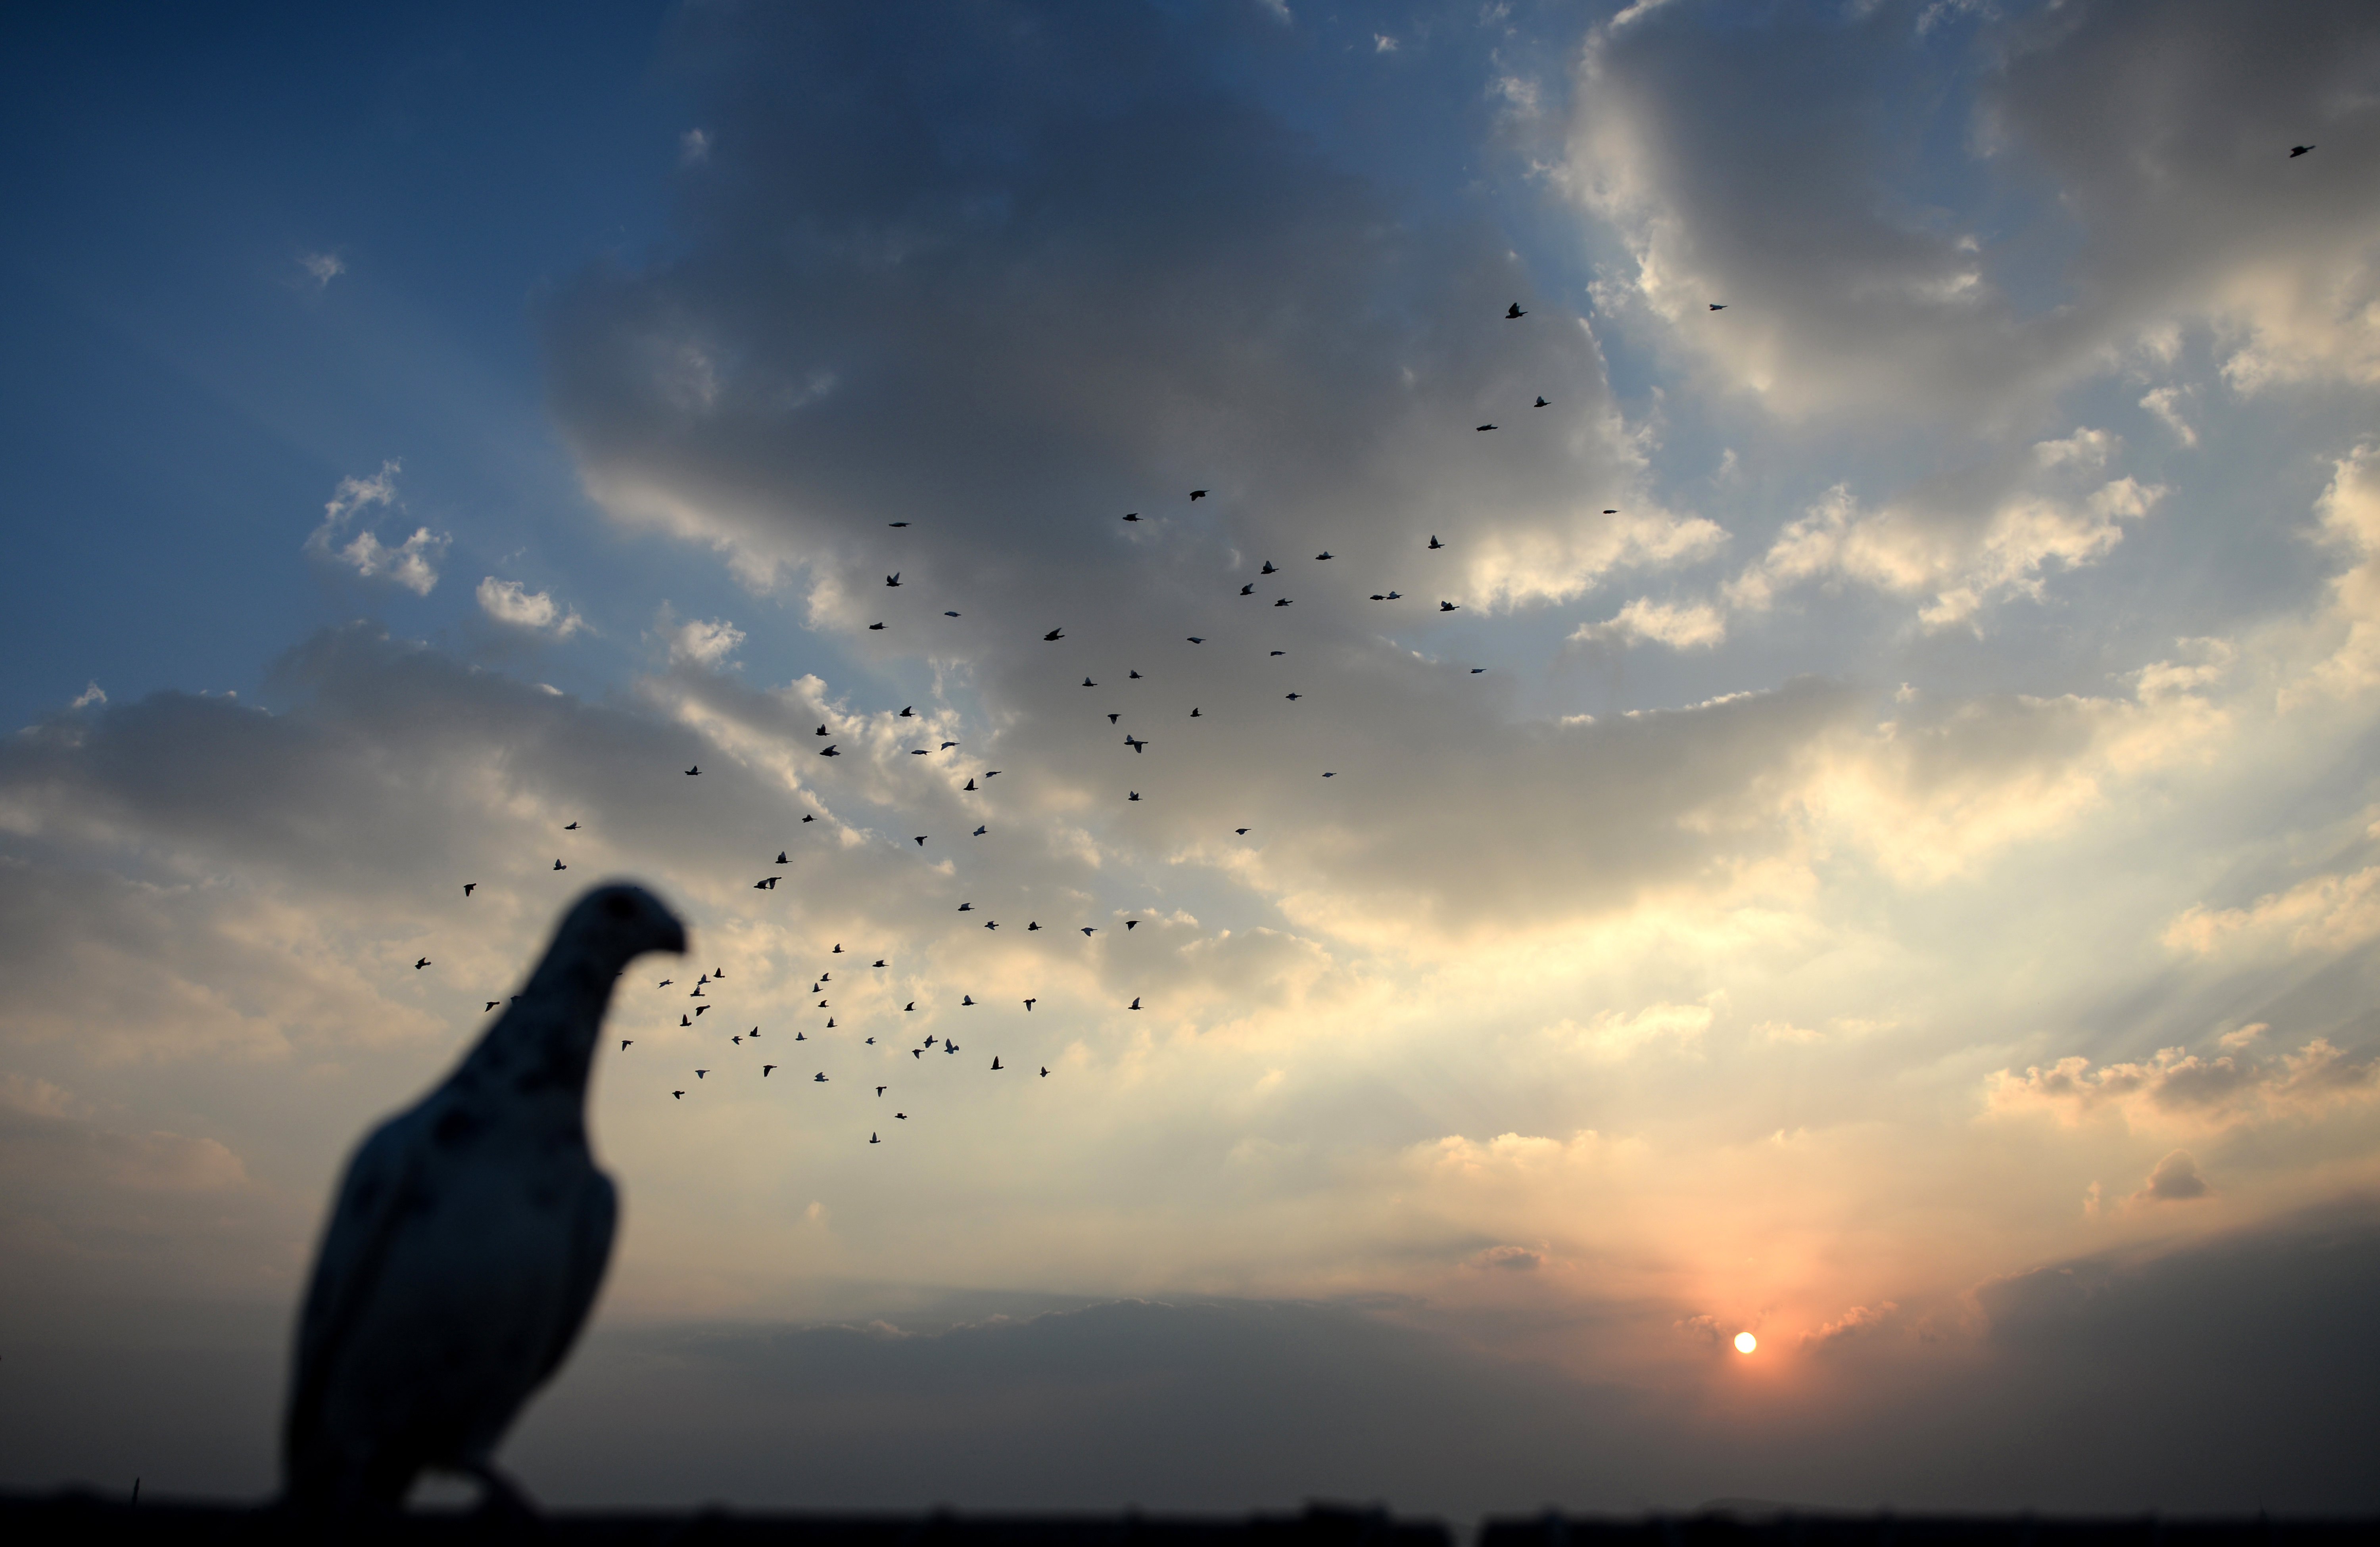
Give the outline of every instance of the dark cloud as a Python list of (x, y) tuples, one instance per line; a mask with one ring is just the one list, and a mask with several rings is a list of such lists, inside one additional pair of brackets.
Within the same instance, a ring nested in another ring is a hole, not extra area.
[[(1806, 1387), (1786, 1411), (1741, 1402), (1723, 1340), (1621, 1383), (1581, 1383), (1545, 1364), (1486, 1355), (1450, 1334), (1409, 1325), (1422, 1308), (1228, 1300), (1123, 1301), (1047, 1311), (918, 1308), (919, 1334), (889, 1324), (599, 1327), (509, 1447), (510, 1460), (552, 1502), (676, 1504), (710, 1497), (750, 1506), (1245, 1509), (1322, 1496), (1378, 1500), (1458, 1520), (1558, 1502), (1575, 1508), (1683, 1507), (1715, 1496), (1759, 1496), (1850, 1507), (2034, 1507), (2077, 1511), (2370, 1510), (2377, 1500), (2360, 1450), (2380, 1410), (2364, 1373), (2380, 1349), (2364, 1306), (2380, 1261), (2380, 1212), (2358, 1205), (2168, 1250), (2083, 1259), (1992, 1282), (1977, 1292), (1985, 1330), (1919, 1336), (1888, 1307), (1848, 1316), (1826, 1334), (1828, 1364), (1777, 1372)], [(259, 1487), (279, 1352), (269, 1323), (191, 1317), (169, 1358), (147, 1337), (96, 1350), (67, 1334), (80, 1363), (36, 1358), (0, 1419), (6, 1482), (50, 1482), (104, 1459), (193, 1488)], [(1660, 1339), (1643, 1307), (1578, 1322), (1572, 1338)], [(135, 1457), (111, 1431), (129, 1407), (143, 1411), (147, 1451)], [(227, 1410), (255, 1426), (244, 1441), (221, 1421)], [(89, 1306), (73, 1314), (94, 1323), (122, 1308)]]

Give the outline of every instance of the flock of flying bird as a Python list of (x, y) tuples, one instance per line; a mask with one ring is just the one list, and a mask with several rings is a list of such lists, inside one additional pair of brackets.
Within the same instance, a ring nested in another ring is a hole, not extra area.
[[(832, 996), (843, 987), (832, 975), (838, 962), (848, 971), (858, 957), (835, 942), (809, 988), (814, 1012), (826, 1015), (820, 1032), (854, 1033), (858, 1029), (839, 1027)], [(691, 1003), (682, 1007), (677, 1029), (698, 1029), (699, 1017), (721, 1004), (715, 990), (727, 979), (722, 968), (700, 973), (686, 997)], [(759, 1061), (763, 1029), (756, 1024), (747, 1030), (723, 1033), (729, 1045), (721, 1054), (748, 1064), (759, 1063), (759, 1078), (770, 1078), (782, 1065)], [(893, 1060), (904, 1050), (913, 1057), (912, 1078), (932, 1052), (953, 1057), (962, 1051), (954, 1037), (929, 1035), (916, 1045), (885, 1046), (883, 1057)], [(814, 735), (828, 741), (816, 755), (830, 759), (844, 755), (828, 725), (820, 723)], [(1281, 572), (1269, 559), (1262, 563), (1257, 580), (1241, 584), (1238, 596), (1254, 598), (1261, 579)], [(977, 793), (1001, 771), (988, 770), (967, 778), (961, 793)], [(1150, 741), (1127, 730), (1123, 741), (1136, 756), (1146, 752)], [(914, 755), (926, 756), (953, 749), (960, 743), (943, 739), (938, 748), (909, 749)], [(1402, 592), (1392, 589), (1369, 594), (1372, 602), (1391, 603), (1404, 599)], [(1062, 626), (1050, 629), (1041, 637), (1045, 643), (1059, 643), (1068, 639)], [(780, 878), (772, 873), (753, 883), (754, 890), (774, 891)], [(691, 1069), (698, 1090), (710, 1073), (725, 1070), (706, 1066)], [(876, 1099), (880, 1102), (895, 1088), (892, 1079), (873, 1083)], [(1507, 322), (1516, 322), (1530, 314), (1514, 302), (1503, 315)], [(884, 577), (887, 589), (903, 587), (902, 570), (894, 569)], [(889, 1122), (908, 1122), (910, 1116), (896, 1100)], [(808, 1083), (828, 1084), (832, 1078), (823, 1067), (810, 1074)], [(1445, 615), (1461, 610), (1459, 603), (1439, 600), (1436, 611)], [(1448, 546), (1434, 533), (1427, 540), (1426, 551), (1439, 552)], [(863, 971), (873, 972), (888, 968), (887, 959), (877, 956)], [(807, 1029), (795, 1029), (794, 1045), (812, 1042)], [(1193, 504), (1209, 496), (1208, 489), (1193, 489), (1187, 497)], [(881, 1124), (869, 1131), (868, 1144), (883, 1143)], [(1293, 605), (1293, 597), (1274, 597), (1270, 604), (1278, 609)], [(1326, 548), (1313, 556), (1315, 562), (1330, 562), (1338, 556)], [(672, 1088), (669, 1092), (674, 1101), (682, 1101), (690, 1093), (686, 1088)], [(998, 1073), (1007, 1067), (995, 1053), (988, 1070)], [(698, 762), (684, 769), (684, 777), (699, 777), (701, 771)], [(1099, 925), (1075, 926), (1087, 939), (1099, 932)], [(636, 1038), (621, 1038), (618, 1052), (625, 1053), (636, 1044)], [(1475, 433), (1498, 431), (1501, 426), (1492, 422), (1478, 424)], [(781, 848), (774, 862), (778, 867), (791, 863), (789, 854)], [(552, 862), (553, 872), (566, 871), (568, 863), (558, 856)], [(1307, 695), (1294, 689), (1284, 694), (1286, 701), (1296, 702)], [(1112, 728), (1120, 723), (1122, 712), (1104, 712)], [(980, 926), (990, 932), (1001, 928), (997, 920), (984, 919)], [(867, 1035), (859, 1046), (879, 1047), (879, 1036)], [(417, 971), (435, 965), (425, 956), (414, 963)], [(1206, 644), (1207, 636), (1192, 635), (1185, 641), (1194, 646)], [(914, 706), (905, 706), (896, 718), (917, 718)], [(1142, 800), (1139, 790), (1126, 788), (1126, 802)], [(1143, 519), (1136, 511), (1123, 515), (1123, 521), (1135, 524)], [(1043, 928), (1036, 919), (1025, 926), (1026, 932), (1041, 932)], [(1540, 409), (1551, 405), (1540, 394), (1530, 407)], [(1187, 718), (1207, 718), (1199, 706), (1191, 706)], [(1031, 1014), (1038, 997), (1022, 999), (1025, 1011)], [(909, 1000), (899, 1014), (916, 1013), (918, 1004)], [(478, 883), (465, 883), (463, 890), (467, 899), (475, 892)], [(1135, 1011), (1142, 1009), (1142, 997), (1135, 996), (1127, 1008)], [(1142, 680), (1141, 671), (1128, 668), (1126, 680)], [(962, 994), (961, 1008), (977, 1005), (971, 995)], [(656, 986), (662, 990), (674, 986), (675, 981), (665, 977)], [(887, 623), (880, 621), (868, 625), (869, 631), (885, 631)], [(1100, 685), (1087, 674), (1080, 684), (1090, 688)], [(891, 529), (905, 529), (913, 523), (903, 520), (889, 522)], [(929, 835), (919, 834), (913, 839), (921, 849), (929, 842)], [(961, 902), (958, 912), (976, 912), (973, 903)], [(970, 835), (985, 836), (989, 825), (978, 825)], [(1128, 933), (1142, 920), (1126, 920), (1123, 930)], [(578, 821), (565, 824), (565, 833), (580, 830)], [(1052, 1071), (1039, 1065), (1038, 1078), (1047, 1078)], [(1241, 826), (1232, 832), (1243, 837), (1254, 829)], [(485, 1009), (492, 1012), (503, 1001), (488, 1001)], [(800, 820), (806, 824), (817, 820), (816, 814), (805, 814)], [(1726, 310), (1724, 303), (1711, 303), (1710, 312)], [(1335, 770), (1324, 770), (1321, 778), (1336, 778)], [(1273, 648), (1269, 656), (1282, 657), (1287, 652)], [(1469, 675), (1482, 675), (1488, 668), (1471, 667)], [(944, 616), (958, 617), (957, 611), (946, 611)], [(1617, 509), (1605, 509), (1604, 515), (1617, 515)]]

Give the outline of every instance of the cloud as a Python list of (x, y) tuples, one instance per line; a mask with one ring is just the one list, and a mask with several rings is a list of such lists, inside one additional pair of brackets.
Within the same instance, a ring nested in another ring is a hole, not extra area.
[(97, 705), (103, 706), (108, 702), (108, 696), (96, 681), (92, 680), (88, 683), (85, 690), (70, 701), (70, 707), (79, 710)]
[(1713, 647), (1724, 640), (1727, 627), (1720, 612), (1708, 603), (1671, 603), (1641, 597), (1625, 604), (1614, 617), (1602, 623), (1583, 624), (1568, 637), (1572, 643), (1649, 640), (1680, 650)]
[[(2376, 45), (2352, 3), (2308, 6), (2279, 20), (2215, 3), (2146, 6), (2110, 4), (1925, 13), (1932, 24), (1911, 27), (1907, 6), (1779, 10), (1743, 29), (1713, 29), (1695, 6), (1634, 7), (1591, 33), (1582, 58), (1562, 187), (1616, 232), (1626, 256), (1597, 281), (1605, 308), (1657, 320), (1667, 346), (1777, 414), (2025, 415), (2034, 396), (2100, 372), (2110, 356), (2174, 326), (2200, 326), (2225, 342), (2225, 378), (2240, 392), (2302, 380), (2380, 381), (2380, 270), (2374, 262), (2380, 214), (2340, 191), (2370, 177), (2358, 132), (2378, 111), (2367, 88)], [(1932, 131), (1964, 141), (1949, 175), (1987, 177), (2052, 215), (2061, 248), (2046, 257), (2042, 220), (1997, 221), (1972, 197), (1945, 207), (1942, 160), (1920, 153)], [(2321, 169), (2285, 152), (2306, 140), (2350, 144), (2348, 157)], [(1946, 93), (1909, 89), (1918, 80), (1960, 82)]]
[(346, 272), (346, 263), (336, 252), (322, 251), (301, 253), (297, 260), (298, 264), (318, 291), (326, 287), (332, 279)]
[(710, 620), (689, 620), (681, 625), (663, 624), (669, 660), (674, 664), (686, 664), (714, 670), (722, 666), (745, 640), (745, 633), (724, 618)]
[(1925, 627), (1972, 626), (1986, 604), (2016, 596), (2043, 601), (2048, 574), (2095, 564), (2123, 541), (2123, 523), (2145, 518), (2168, 491), (2128, 476), (2095, 482), (2120, 444), (2107, 432), (2080, 428), (2067, 439), (2038, 441), (1997, 490), (1982, 493), (1985, 514), (1970, 517), (1932, 490), (1905, 505), (1866, 511), (1840, 485), (1780, 531), (1763, 557), (1727, 586), (1726, 596), (1736, 608), (1765, 609), (1793, 587), (1850, 581), (1922, 602), (1917, 616)]
[(1803, 1335), (1802, 1342), (1804, 1347), (1822, 1348), (1840, 1345), (1852, 1339), (1871, 1337), (1899, 1322), (1900, 1308), (1896, 1302), (1885, 1300), (1873, 1307), (1852, 1306), (1838, 1318)]
[(2112, 1063), (2095, 1067), (2087, 1057), (2071, 1056), (2017, 1074), (2003, 1069), (1991, 1078), (1986, 1109), (1997, 1115), (2047, 1112), (2068, 1125), (2102, 1111), (2117, 1113), (2129, 1128), (2155, 1130), (2176, 1126), (2214, 1127), (2315, 1115), (2341, 1106), (2368, 1102), (2380, 1090), (2380, 1057), (2355, 1054), (2316, 1036), (2294, 1053), (2263, 1060), (2228, 1052), (2210, 1058), (2176, 1047), (2164, 1048), (2146, 1060)]
[(482, 612), (491, 618), (514, 627), (540, 631), (551, 630), (556, 639), (566, 639), (587, 627), (577, 611), (561, 608), (547, 591), (528, 592), (523, 582), (501, 580), (491, 575), (481, 580), (475, 594)]
[(710, 137), (707, 131), (699, 128), (685, 130), (680, 139), (680, 164), (685, 166), (695, 166), (709, 162), (711, 147)]
[(2148, 1175), (2140, 1189), (2129, 1197), (2128, 1202), (2139, 1206), (2199, 1200), (2211, 1195), (2212, 1189), (2198, 1171), (2196, 1163), (2187, 1151), (2176, 1149), (2160, 1160)]
[(339, 541), (358, 520), (373, 508), (402, 509), (395, 484), (401, 463), (392, 459), (369, 478), (344, 478), (325, 507), (323, 522), (309, 536), (304, 549), (311, 556), (345, 565), (363, 578), (382, 578), (420, 596), (428, 596), (439, 579), (435, 565), (452, 540), (420, 526), (400, 544), (390, 548), (368, 527), (358, 530), (341, 546)]

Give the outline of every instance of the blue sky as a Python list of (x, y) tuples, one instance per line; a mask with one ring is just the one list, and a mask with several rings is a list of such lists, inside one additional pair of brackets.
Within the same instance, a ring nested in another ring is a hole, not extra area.
[[(584, 880), (632, 874), (680, 907), (733, 1009), (832, 1081), (771, 1079), (684, 1012), (674, 963), (625, 980), (590, 1102), (627, 1221), (589, 1343), (516, 1440), (523, 1478), (558, 1501), (1244, 1507), (1332, 1492), (1434, 1510), (1690, 1504), (1716, 1495), (1964, 1507), (2372, 1508), (2334, 1440), (2372, 1421), (2359, 1295), (2379, 1189), (2380, 690), (2380, 52), (2355, 6), (2119, 5), (1057, 5), (982, 1), (872, 10), (735, 4), (381, 10), (74, 8), (7, 22), (0, 438), (11, 538), (0, 749), (0, 1174), (30, 1383), (0, 1412), (10, 1485), (136, 1472), (191, 1491), (267, 1489), (281, 1342), (331, 1175), (357, 1134), (452, 1064)], [(1201, 1413), (1264, 1410), (1290, 1347), (1316, 1389), (1390, 1410), (1349, 1446), (1294, 1419), (1201, 1451)], [(887, 1469), (835, 1404), (881, 1383), (887, 1431), (933, 1425), (937, 1458)], [(2237, 1329), (2233, 1351), (2160, 1360), (2130, 1329)], [(1433, 1450), (1445, 1413), (1477, 1415), (1477, 1454)], [(1126, 1431), (1150, 1463), (1059, 1463)], [(813, 1434), (797, 1468), (748, 1433)]]

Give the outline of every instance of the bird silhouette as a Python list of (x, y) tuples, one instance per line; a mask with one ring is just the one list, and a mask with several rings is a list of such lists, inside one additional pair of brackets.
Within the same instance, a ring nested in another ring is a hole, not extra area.
[(1201, 717), (1201, 712), (1198, 708), (1194, 707), (1190, 713), (1189, 717)]
[(1235, 834), (1241, 835), (1245, 835), (1252, 830), (1251, 828), (1244, 827), (1234, 829)]
[(698, 765), (690, 765), (688, 769), (685, 772), (687, 776), (698, 776), (700, 771)]
[(1196, 489), (1190, 492), (1189, 496), (1190, 500), (1194, 502), (1199, 499), (1206, 497), (1208, 492), (1204, 489)]
[(890, 527), (896, 529), (908, 527), (911, 523), (906, 520), (901, 520), (888, 523)]
[(877, 1134), (872, 1132), (868, 1142), (871, 1144), (880, 1143), (880, 1139)]
[(927, 840), (927, 835), (916, 835), (915, 840), (921, 847)]
[(1444, 613), (1459, 610), (1459, 605), (1447, 601), (1441, 601), (1439, 604), (1439, 612)]
[(1540, 408), (1548, 406), (1548, 401), (1540, 395), (1536, 397), (1533, 407)]
[(993, 1071), (998, 1071), (1002, 1069), (1002, 1066), (998, 1055), (996, 1055), (990, 1066)]
[(1129, 522), (1139, 522), (1140, 517), (1135, 513), (1127, 513), (1121, 518), (1124, 521)]
[(431, 964), (431, 959), (424, 956), (417, 960), (413, 967), (417, 971)]
[(708, 1069), (698, 1068), (694, 1071), (699, 1079), (707, 1076)]
[(1128, 795), (1129, 801), (1135, 802), (1139, 801), (1142, 798), (1137, 791), (1131, 791)]
[(622, 1040), (620, 1043), (620, 1051), (625, 1052), (628, 1047), (632, 1045), (633, 1040)]
[(2319, 147), (2313, 145), (2299, 145), (2291, 148), (2289, 153), (2289, 159), (2294, 159), (2310, 152)]
[(1194, 637), (1187, 637), (1187, 641), (1196, 644), (1203, 644), (1205, 641), (1203, 637), (1192, 636)]
[(1081, 932), (1087, 937), (1095, 932), (1095, 927), (1082, 927)]
[(1046, 1066), (1040, 1066), (1039, 1073), (1040, 1078), (1046, 1078), (1050, 1072)]
[(1285, 695), (1287, 701), (1297, 701), (1304, 696), (1296, 692), (1292, 692)]
[(1332, 559), (1335, 555), (1326, 549), (1316, 555), (1317, 561), (1327, 561)]
[(485, 1002), (483, 1008), (483, 1013), (493, 1010), (497, 1005), (499, 1002), (495, 1001)]
[(422, 1469), (432, 1467), (477, 1477), (493, 1499), (526, 1512), (519, 1492), (492, 1468), (492, 1455), (524, 1402), (561, 1365), (605, 1274), (616, 1217), (616, 1194), (587, 1147), (584, 1099), (593, 1048), (614, 981), (628, 961), (651, 950), (684, 952), (685, 929), (657, 899), (637, 886), (607, 885), (588, 893), (565, 916), (526, 990), (438, 1088), (372, 1131), (347, 1163), (316, 1258), (300, 1317), (281, 1446), (285, 1499), (301, 1513), (320, 1517), (393, 1516)]
[(475, 890), (477, 883), (464, 883), (463, 892), (467, 898), (470, 896)]
[(563, 830), (567, 831), (575, 831), (579, 829), (579, 823), (576, 821), (565, 825)]
[(1138, 739), (1128, 734), (1124, 740), (1124, 744), (1132, 748), (1137, 754), (1143, 751), (1148, 743), (1144, 739)]
[(1053, 628), (1045, 634), (1043, 638), (1045, 642), (1062, 640), (1063, 636), (1062, 628)]
[(823, 1083), (827, 1081), (827, 1077), (821, 1072), (814, 1074), (814, 1082)]
[(1027, 998), (1023, 1001), (1029, 1013), (1037, 1000), (1034, 998)]
[(1276, 566), (1268, 559), (1264, 561), (1259, 575), (1270, 575), (1276, 573)]
[(914, 706), (906, 706), (900, 712), (896, 717), (915, 717)]
[(1127, 920), (1125, 927), (1128, 932), (1135, 927), (1140, 920)]
[(1250, 582), (1243, 585), (1239, 593), (1243, 597), (1252, 595), (1255, 589), (1254, 583)]
[(1517, 320), (1529, 314), (1518, 306), (1517, 302), (1513, 302), (1510, 306), (1505, 316), (1505, 320)]
[(868, 631), (882, 631), (887, 626), (881, 621), (868, 625)]
[(1082, 686), (1088, 688), (1097, 686), (1096, 682), (1087, 676), (1083, 681)]
[(978, 788), (971, 776), (964, 787), (962, 792), (975, 792)]
[(1139, 996), (1135, 996), (1129, 1007), (1131, 1010), (1138, 1010), (1142, 1007)]
[(1293, 604), (1293, 599), (1283, 598), (1274, 600), (1273, 606), (1278, 607), (1283, 607)]
[(875, 1088), (876, 1093), (880, 1098), (889, 1087), (880, 1085)]
[(1444, 546), (1436, 535), (1431, 535), (1427, 545), (1429, 550), (1439, 550)]
[(899, 571), (887, 575), (885, 582), (888, 588), (898, 588), (902, 583)]
[(762, 1072), (764, 1078), (771, 1072), (776, 1066), (772, 1064), (764, 1064), (762, 1067)]
[(674, 1099), (682, 1099), (685, 1093), (682, 1090), (678, 1090), (672, 1092)]
[(1028, 932), (1038, 932), (1039, 928), (1037, 921), (1029, 921), (1027, 926)]
[(1729, 303), (1708, 303), (1708, 311), (1712, 312), (1727, 309)]
[(972, 835), (985, 835), (987, 832), (987, 826), (979, 825), (977, 829), (973, 830)]
[(568, 868), (564, 861), (557, 858), (553, 862), (552, 869), (555, 872), (564, 871)]
[(1496, 430), (1500, 427), (1494, 423), (1484, 423), (1475, 427), (1477, 432), (1483, 432)]

